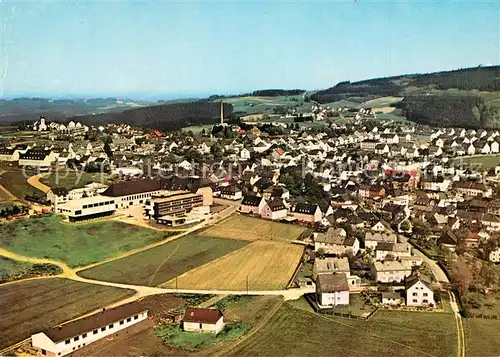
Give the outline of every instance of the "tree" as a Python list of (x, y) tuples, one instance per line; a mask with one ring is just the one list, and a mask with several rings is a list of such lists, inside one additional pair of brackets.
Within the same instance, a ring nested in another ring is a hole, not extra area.
[(108, 142), (107, 141), (104, 145), (104, 151), (110, 159), (113, 155), (113, 153), (111, 148)]
[(325, 252), (323, 248), (319, 248), (316, 253), (316, 256), (321, 259), (325, 258)]
[(499, 274), (494, 264), (490, 262), (486, 263), (483, 263), (481, 268), (479, 274), (484, 286), (487, 288), (489, 288), (493, 287), (497, 285), (499, 281)]
[(451, 268), (451, 281), (454, 287), (458, 292), (462, 296), (467, 292), (472, 281), (473, 277), (472, 273), (470, 269), (465, 260), (460, 259), (452, 263)]

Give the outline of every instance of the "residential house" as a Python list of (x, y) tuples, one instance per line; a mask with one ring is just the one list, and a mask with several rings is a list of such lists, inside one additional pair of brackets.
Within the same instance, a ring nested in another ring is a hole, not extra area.
[(500, 246), (490, 252), (489, 255), (489, 261), (496, 263), (500, 263)]
[(234, 185), (227, 185), (229, 186), (224, 186), (220, 187), (220, 198), (232, 200), (238, 200), (242, 198), (243, 197), (242, 192), (239, 188)]
[(359, 240), (355, 237), (347, 237), (345, 229), (339, 228), (329, 227), (325, 234), (319, 233), (315, 239), (315, 251), (322, 249), (327, 254), (331, 254), (340, 255), (344, 254), (349, 253), (356, 255), (359, 250)]
[(406, 257), (411, 256), (411, 248), (410, 244), (406, 243), (389, 243), (379, 242), (375, 249), (375, 257), (376, 261), (385, 260), (390, 256), (394, 259), (398, 259), (400, 257)]
[(365, 249), (371, 249), (374, 251), (379, 243), (397, 243), (397, 238), (396, 234), (392, 233), (369, 232), (365, 232)]
[(347, 278), (345, 274), (319, 274), (316, 279), (316, 292), (318, 296), (318, 304), (320, 308), (326, 308), (339, 305), (349, 305), (349, 287)]
[(396, 306), (401, 305), (405, 302), (400, 293), (395, 292), (382, 292), (381, 301), (383, 305), (387, 305)]
[(339, 258), (334, 258), (328, 257), (323, 259), (317, 258), (315, 259), (313, 269), (313, 277), (315, 280), (317, 276), (321, 274), (345, 274), (347, 278), (349, 286), (357, 286), (361, 283), (361, 279), (357, 276), (351, 275), (350, 270), (349, 262), (347, 257)]
[(372, 263), (371, 270), (371, 275), (375, 281), (383, 283), (402, 282), (404, 281), (405, 277), (410, 275), (412, 271), (412, 267), (408, 262), (392, 261), (376, 261)]
[(405, 278), (406, 306), (420, 306), (424, 307), (429, 306), (435, 306), (434, 295), (431, 285), (431, 280), (426, 276), (418, 273), (414, 273)]
[(313, 224), (317, 222), (320, 222), (322, 218), (322, 214), (321, 210), (317, 204), (298, 203), (292, 208), (292, 213), (293, 217), (299, 221), (304, 222), (308, 222)]
[(243, 199), (239, 208), (239, 211), (243, 213), (255, 215), (261, 215), (266, 203), (265, 199), (263, 197), (252, 195), (244, 195)]
[(186, 311), (182, 320), (183, 331), (196, 332), (205, 332), (217, 334), (223, 330), (225, 325), (222, 312), (218, 309), (203, 308), (193, 307), (189, 307)]
[(261, 217), (265, 219), (275, 220), (279, 220), (287, 216), (288, 210), (284, 203), (282, 199), (277, 198), (267, 201), (262, 210)]

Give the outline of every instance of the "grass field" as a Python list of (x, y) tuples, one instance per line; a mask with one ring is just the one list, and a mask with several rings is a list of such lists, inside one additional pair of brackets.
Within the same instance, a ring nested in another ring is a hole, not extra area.
[(103, 307), (126, 297), (133, 295), (135, 291), (74, 282), (69, 280), (56, 278), (29, 281), (0, 286), (0, 291), (2, 311), (2, 317), (0, 321), (0, 350), (31, 336), (32, 334)]
[[(246, 245), (244, 241), (221, 239), (195, 235), (189, 235), (152, 249), (80, 272), (79, 275), (89, 278), (124, 283), (156, 286), (173, 278), (187, 271), (198, 267)], [(178, 288), (185, 288), (180, 283)]]
[(233, 215), (231, 218), (210, 228), (202, 233), (210, 236), (224, 238), (238, 239), (251, 241), (267, 239), (278, 239), (293, 240), (298, 239), (301, 234), (306, 228), (296, 225), (273, 222), (241, 215)]
[(177, 280), (178, 287), (198, 289), (241, 290), (269, 290), (285, 288), (292, 276), (302, 256), (303, 247), (286, 243), (266, 241), (256, 241), (243, 248), (212, 262), (191, 270), (163, 284), (167, 287), (174, 287)]
[(1, 190), (0, 191), (0, 203), (3, 202), (8, 202), (12, 199), (11, 198), (5, 191)]
[(402, 101), (404, 99), (401, 97), (394, 97), (391, 96), (387, 97), (383, 97), (367, 101), (363, 103), (363, 107), (370, 108), (381, 108), (388, 107), (392, 104), (394, 104)]
[(4, 257), (0, 256), (0, 283), (27, 278), (29, 277), (40, 276), (55, 275), (60, 273), (63, 271), (58, 267), (51, 264), (33, 264), (15, 261)]
[[(43, 195), (43, 192), (36, 189), (30, 185), (26, 181), (27, 177), (24, 176), (22, 170), (10, 170), (12, 171), (7, 171), (0, 175), (0, 184), (6, 188), (10, 192), (19, 199), (23, 200), (26, 195)], [(33, 172), (29, 174), (34, 174)]]
[(483, 156), (472, 157), (460, 158), (454, 159), (457, 161), (469, 164), (469, 165), (473, 165), (478, 166), (485, 168), (492, 168), (497, 166), (500, 165), (500, 155), (481, 155)]
[(223, 102), (232, 104), (234, 112), (242, 115), (263, 114), (273, 114), (273, 109), (278, 106), (293, 107), (300, 113), (309, 112), (313, 104), (311, 103), (304, 102), (304, 98), (302, 94), (298, 95), (290, 96), (264, 97), (244, 96), (243, 97), (227, 98), (222, 99)]
[(32, 257), (56, 259), (65, 262), (72, 267), (82, 266), (97, 262), (109, 257), (162, 240), (168, 235), (175, 234), (170, 231), (168, 234), (115, 221), (94, 222), (76, 225), (61, 222), (59, 216), (51, 215), (10, 222), (0, 225), (0, 247), (10, 250), (16, 253)]
[(466, 354), (469, 356), (500, 356), (500, 341), (499, 337), (500, 325), (500, 320), (492, 320), (472, 318), (462, 319), (466, 338)]
[(68, 171), (62, 171), (60, 172), (53, 172), (48, 176), (40, 178), (40, 182), (41, 182), (52, 188), (57, 187), (64, 187), (68, 189), (79, 188), (83, 187), (87, 184), (92, 182), (96, 182), (105, 184), (109, 184), (108, 179), (109, 175), (105, 174), (101, 175), (101, 173), (91, 173)]
[(284, 304), (264, 327), (255, 334), (235, 348), (229, 355), (234, 356), (278, 356), (283, 355), (283, 351), (288, 351), (294, 356), (354, 356), (358, 357), (389, 356), (405, 357), (422, 356), (456, 356), (456, 332), (454, 328), (454, 318), (452, 314), (434, 313), (380, 312), (368, 321), (361, 321), (321, 316)]

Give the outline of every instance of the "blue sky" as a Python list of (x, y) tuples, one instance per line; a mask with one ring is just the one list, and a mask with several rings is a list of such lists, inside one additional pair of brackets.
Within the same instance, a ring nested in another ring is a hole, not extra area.
[(4, 1), (0, 3), (1, 31), (1, 94), (6, 97), (16, 95), (63, 96), (96, 96), (101, 95), (155, 98), (224, 93), (236, 93), (265, 88), (297, 88), (316, 89), (329, 87), (343, 80), (353, 80), (406, 73), (427, 72), (488, 64), (498, 64), (500, 55), (499, 28), (500, 2), (387, 1), (383, 2), (357, 0), (341, 2), (255, 2), (251, 1), (151, 2), (19, 2)]

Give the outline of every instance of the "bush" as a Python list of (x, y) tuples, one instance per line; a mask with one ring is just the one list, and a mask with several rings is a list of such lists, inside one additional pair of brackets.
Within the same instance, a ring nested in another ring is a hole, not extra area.
[(464, 307), (464, 309), (470, 308), (474, 309), (478, 309), (482, 307), (484, 302), (484, 299), (482, 295), (475, 293), (473, 293), (469, 292), (463, 296), (462, 300)]

